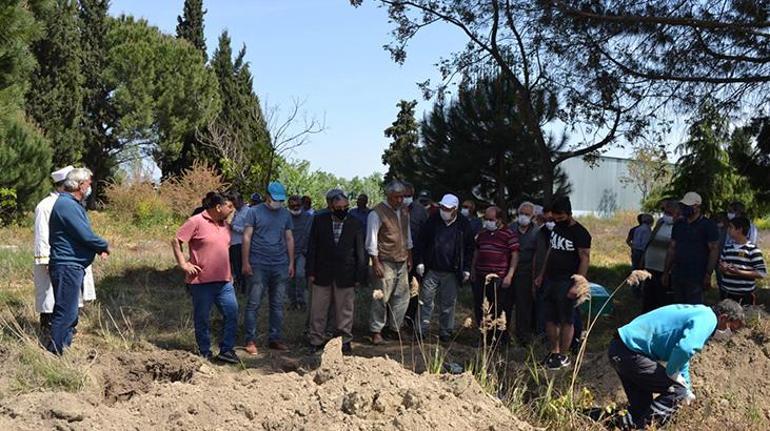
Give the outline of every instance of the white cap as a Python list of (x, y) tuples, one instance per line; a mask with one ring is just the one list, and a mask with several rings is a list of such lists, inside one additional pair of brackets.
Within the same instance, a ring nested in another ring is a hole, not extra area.
[(58, 183), (63, 181), (67, 178), (68, 173), (74, 169), (75, 168), (71, 165), (58, 170), (51, 173), (51, 177), (54, 183)]
[(459, 205), (459, 198), (452, 194), (445, 194), (439, 203), (439, 205), (448, 208), (453, 209), (458, 207)]
[(702, 199), (700, 195), (698, 193), (694, 192), (687, 192), (681, 200), (680, 202), (685, 205), (688, 206), (700, 205), (702, 203)]

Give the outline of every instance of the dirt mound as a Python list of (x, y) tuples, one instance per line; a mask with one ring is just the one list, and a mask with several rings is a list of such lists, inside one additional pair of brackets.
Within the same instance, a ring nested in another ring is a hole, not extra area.
[(293, 373), (260, 375), (251, 371), (231, 372), (230, 368), (219, 369), (196, 360), (192, 371), (187, 365), (193, 362), (186, 355), (174, 353), (153, 354), (143, 360), (136, 357), (123, 357), (125, 369), (106, 381), (104, 400), (91, 399), (80, 394), (54, 393), (30, 394), (0, 401), (0, 429), (29, 430), (53, 429), (72, 430), (142, 430), (153, 429), (174, 430), (249, 429), (278, 431), (287, 430), (407, 430), (422, 429), (485, 430), (531, 430), (531, 426), (517, 420), (502, 403), (486, 394), (470, 375), (451, 376), (417, 375), (405, 369), (396, 362), (385, 358), (343, 357), (333, 347), (324, 354), (319, 368), (304, 375)]
[[(696, 400), (693, 404), (682, 408), (669, 429), (684, 430), (714, 430), (719, 429), (742, 430), (770, 430), (770, 382), (766, 376), (770, 376), (770, 315), (762, 311), (755, 309), (749, 311), (751, 318), (748, 326), (724, 342), (710, 341), (703, 351), (695, 356), (691, 363), (691, 373)], [(606, 354), (596, 354), (588, 358), (581, 372), (581, 379), (597, 396), (597, 401), (607, 404), (614, 402), (625, 406), (626, 399), (619, 380), (609, 364)]]

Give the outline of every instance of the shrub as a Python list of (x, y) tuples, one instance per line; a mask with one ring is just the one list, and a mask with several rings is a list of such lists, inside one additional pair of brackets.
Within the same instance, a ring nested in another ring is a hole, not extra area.
[(204, 163), (196, 162), (193, 167), (183, 172), (181, 176), (170, 179), (162, 183), (160, 190), (160, 196), (175, 217), (179, 219), (184, 219), (190, 216), (193, 210), (201, 205), (201, 200), (209, 191), (219, 191), (224, 190), (227, 186), (222, 177), (214, 168)]
[(142, 226), (147, 226), (166, 223), (171, 219), (172, 213), (168, 204), (164, 202), (153, 184), (146, 182), (134, 182), (130, 183), (114, 183), (109, 185), (106, 190), (106, 194), (109, 204), (107, 209), (119, 220), (136, 224)]

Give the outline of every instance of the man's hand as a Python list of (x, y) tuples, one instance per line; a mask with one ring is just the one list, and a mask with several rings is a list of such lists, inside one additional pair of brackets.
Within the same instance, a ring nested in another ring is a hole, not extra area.
[(308, 277), (308, 282), (310, 286), (314, 285), (315, 280), (315, 276), (311, 275), (309, 276)]
[(198, 275), (201, 271), (200, 267), (189, 262), (185, 262), (181, 267), (181, 268), (186, 274), (190, 276), (194, 276)]
[(688, 390), (684, 398), (683, 397), (683, 402), (684, 404), (689, 406), (691, 403), (695, 401), (696, 397), (694, 393), (690, 390)]
[(100, 253), (99, 256), (102, 261), (107, 260), (110, 254), (109, 250), (107, 250)]
[(469, 273), (471, 272), (465, 271), (463, 273), (463, 282), (467, 282), (470, 278), (471, 274)]
[(422, 277), (423, 276), (425, 272), (425, 268), (424, 264), (418, 264), (415, 269), (415, 272), (418, 276)]
[(541, 275), (536, 277), (535, 278), (533, 281), (533, 286), (535, 289), (539, 289), (542, 285), (543, 281), (543, 276)]
[(294, 262), (290, 262), (288, 268), (288, 277), (289, 279), (293, 279), (295, 276), (295, 269)]
[(245, 275), (249, 276), (253, 275), (253, 271), (251, 266), (250, 263), (246, 262), (247, 263), (243, 263), (242, 268), (242, 274)]
[(410, 272), (412, 270), (413, 266), (413, 259), (411, 253), (410, 253), (408, 258), (407, 261), (407, 270)]
[(372, 259), (372, 266), (374, 273), (376, 277), (381, 279), (384, 278), (384, 269), (382, 265), (382, 264), (377, 257), (376, 257)]
[(513, 279), (513, 274), (508, 274), (503, 278), (501, 286), (503, 287), (501, 288), (508, 288), (511, 286)]

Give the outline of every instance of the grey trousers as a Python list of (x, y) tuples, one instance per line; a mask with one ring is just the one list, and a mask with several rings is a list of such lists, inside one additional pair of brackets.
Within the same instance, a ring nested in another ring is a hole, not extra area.
[(372, 300), (371, 308), (370, 329), (371, 333), (380, 333), (387, 323), (394, 332), (399, 331), (409, 303), (410, 295), (410, 289), (408, 281), (408, 266), (406, 262), (393, 262), (383, 261), (384, 276), (380, 279), (374, 275), (370, 278), (373, 289), (382, 289), (384, 297), (380, 300)]
[(355, 287), (340, 288), (333, 286), (324, 286), (312, 285), (312, 289), (310, 313), (310, 329), (309, 334), (311, 346), (322, 346), (326, 341), (326, 330), (330, 312), (332, 308), (335, 322), (332, 326), (336, 335), (342, 337), (343, 344), (352, 341), (352, 332), (354, 320)]
[(442, 336), (451, 336), (454, 330), (455, 322), (455, 306), (457, 297), (459, 282), (457, 274), (452, 272), (435, 271), (431, 270), (427, 274), (424, 279), (419, 294), (419, 304), (418, 313), (420, 325), (419, 330), (422, 335), (427, 335), (429, 330), (437, 292), (438, 294), (438, 303), (440, 334)]

